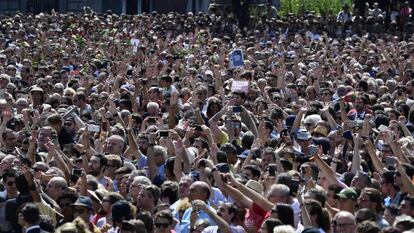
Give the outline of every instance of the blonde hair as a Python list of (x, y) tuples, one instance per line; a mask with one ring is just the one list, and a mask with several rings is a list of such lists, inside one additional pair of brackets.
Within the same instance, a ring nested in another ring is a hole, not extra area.
[(66, 223), (61, 226), (58, 228), (57, 228), (55, 232), (58, 233), (91, 233), (88, 228), (87, 224), (79, 217), (78, 217), (72, 222)]

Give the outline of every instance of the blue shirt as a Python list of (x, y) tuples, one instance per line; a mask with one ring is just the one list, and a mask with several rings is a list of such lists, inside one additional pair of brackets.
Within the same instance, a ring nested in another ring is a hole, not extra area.
[(135, 165), (137, 169), (144, 169), (145, 166), (146, 168), (147, 164), (147, 158), (146, 156), (142, 154), (139, 159), (139, 161), (137, 161)]
[[(189, 233), (190, 231), (189, 226), (190, 228), (190, 220), (192, 209), (192, 207), (190, 207), (190, 208), (186, 210), (182, 218), (181, 223), (180, 222), (181, 233)], [(202, 210), (201, 210), (198, 215), (200, 217), (195, 220), (197, 221), (201, 219), (206, 220), (209, 222), (210, 226), (214, 226), (217, 225), (210, 217), (207, 213)], [(207, 203), (207, 205), (210, 209), (211, 208), (209, 203)]]

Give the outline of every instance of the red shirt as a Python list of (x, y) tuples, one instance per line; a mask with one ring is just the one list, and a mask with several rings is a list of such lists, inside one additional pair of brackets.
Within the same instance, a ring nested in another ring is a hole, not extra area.
[(255, 203), (253, 201), (252, 207), (247, 211), (245, 216), (245, 220), (244, 224), (246, 228), (257, 231), (259, 230), (263, 222), (270, 214), (271, 213), (263, 209)]

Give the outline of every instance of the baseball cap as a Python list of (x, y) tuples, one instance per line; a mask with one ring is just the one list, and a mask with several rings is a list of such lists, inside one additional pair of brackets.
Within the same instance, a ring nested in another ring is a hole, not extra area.
[(250, 151), (251, 150), (245, 150), (239, 155), (236, 156), (239, 158), (244, 159), (249, 155)]
[(344, 189), (339, 193), (334, 195), (334, 198), (337, 199), (350, 199), (357, 200), (358, 196), (357, 192), (352, 188), (346, 188), (348, 189)]

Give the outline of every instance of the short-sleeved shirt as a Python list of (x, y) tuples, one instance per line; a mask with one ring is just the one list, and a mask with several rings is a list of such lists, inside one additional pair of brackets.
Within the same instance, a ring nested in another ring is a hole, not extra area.
[(247, 229), (254, 229), (257, 231), (259, 230), (263, 222), (270, 214), (270, 213), (259, 206), (255, 203), (253, 201), (252, 207), (249, 209), (248, 210), (245, 216), (245, 225)]

